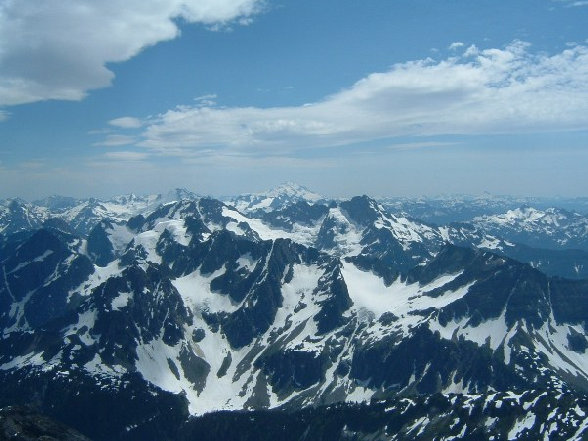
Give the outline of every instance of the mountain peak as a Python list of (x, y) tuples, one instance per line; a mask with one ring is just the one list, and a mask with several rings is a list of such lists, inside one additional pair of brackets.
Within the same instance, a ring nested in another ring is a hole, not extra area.
[(285, 182), (270, 190), (264, 193), (266, 196), (275, 197), (282, 197), (286, 196), (288, 197), (302, 199), (314, 202), (324, 198), (320, 195), (313, 192), (307, 188), (301, 185), (297, 184), (293, 182)]
[(195, 199), (199, 197), (197, 194), (185, 188), (174, 188), (168, 192), (166, 196), (162, 196), (163, 202), (169, 202), (178, 200), (191, 199)]
[(252, 212), (258, 210), (262, 210), (268, 212), (276, 210), (300, 201), (304, 201), (310, 203), (314, 203), (324, 199), (322, 196), (298, 184), (291, 182), (285, 182), (274, 188), (260, 193), (243, 194), (233, 198), (229, 203), (237, 208), (240, 212)]

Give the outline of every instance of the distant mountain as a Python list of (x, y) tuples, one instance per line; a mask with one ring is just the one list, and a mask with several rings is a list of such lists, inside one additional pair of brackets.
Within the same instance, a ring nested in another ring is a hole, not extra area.
[[(505, 227), (504, 231), (499, 228), (487, 228), (482, 222), (454, 223), (443, 226), (437, 226), (400, 214), (390, 214), (381, 204), (366, 196), (352, 198), (348, 201), (338, 201), (310, 203), (306, 201), (299, 201), (271, 211), (257, 210), (247, 216), (261, 220), (255, 224), (261, 238), (288, 237), (295, 241), (329, 252), (355, 259), (356, 263), (365, 259), (364, 247), (376, 265), (383, 257), (398, 266), (403, 259), (406, 268), (430, 258), (446, 243), (467, 247), (487, 250), (528, 263), (549, 275), (573, 278), (588, 278), (588, 251), (572, 249), (562, 246), (553, 249), (547, 248), (557, 226), (552, 225), (544, 230), (537, 228), (529, 231), (526, 238), (518, 229), (517, 235)], [(569, 239), (564, 243), (579, 245), (588, 239), (586, 232), (582, 232), (582, 215), (569, 214), (576, 220), (567, 224), (561, 223), (558, 237)], [(384, 253), (375, 258), (375, 247)], [(536, 237), (535, 241), (529, 241), (527, 237)]]
[(49, 213), (47, 209), (26, 202), (20, 199), (9, 199), (7, 200), (0, 200), (0, 235), (8, 235), (27, 230), (33, 230), (39, 228), (45, 220), (49, 217)]
[[(239, 206), (253, 224), (262, 229), (257, 233), (263, 238), (288, 237), (297, 242), (332, 253), (357, 251), (356, 263), (362, 259), (360, 250), (368, 246), (368, 241), (382, 249), (391, 246), (386, 252), (389, 260), (394, 253), (397, 264), (404, 258), (406, 267), (430, 257), (445, 243), (490, 250), (532, 265), (549, 275), (577, 278), (588, 278), (588, 252), (585, 248), (587, 239), (586, 218), (578, 214), (555, 208), (540, 210), (530, 207), (474, 218), (469, 221), (436, 226), (398, 212), (392, 212), (384, 204), (370, 199), (370, 203), (380, 214), (372, 214), (372, 226), (354, 220), (343, 206), (345, 201), (328, 201), (302, 187), (289, 183), (262, 194), (241, 196), (233, 199), (229, 206)], [(79, 200), (56, 196), (31, 204), (21, 200), (3, 201), (0, 205), (0, 256), (4, 247), (9, 247), (9, 236), (16, 232), (26, 236), (45, 225), (88, 238), (92, 235), (90, 253), (95, 256), (98, 236), (105, 235), (97, 225), (124, 233), (124, 228), (120, 228), (130, 217), (148, 213), (169, 202), (200, 199), (198, 195), (185, 189), (176, 189), (165, 195), (137, 196), (133, 194), (115, 197), (106, 201), (94, 199)], [(520, 203), (522, 198), (497, 198), (486, 195), (477, 199), (458, 198), (441, 200), (446, 208), (462, 210), (471, 209), (497, 210), (506, 203)], [(392, 245), (388, 239), (381, 236), (387, 228), (380, 228), (384, 224), (396, 226), (387, 229), (396, 242), (403, 235), (420, 234), (426, 231), (425, 235), (411, 245), (412, 254), (393, 249), (406, 247), (406, 243)], [(337, 244), (331, 243), (335, 233), (334, 228), (338, 229)], [(360, 199), (354, 198), (346, 204), (358, 203)], [(420, 206), (423, 200), (414, 200), (415, 206)], [(466, 201), (473, 201), (471, 208)]]
[(528, 245), (534, 247), (557, 249), (582, 249), (588, 251), (588, 217), (572, 212), (555, 208), (549, 208), (543, 211), (532, 207), (523, 207), (508, 211), (502, 214), (490, 215), (474, 218), (472, 223), (487, 233), (499, 236), (507, 240)]
[(497, 215), (523, 207), (533, 207), (539, 210), (545, 210), (553, 207), (588, 215), (588, 198), (561, 198), (497, 196), (486, 193), (478, 196), (462, 196), (458, 195), (434, 198), (428, 197), (385, 197), (377, 199), (388, 211), (396, 213), (403, 213), (408, 216), (441, 225), (456, 222), (468, 222), (477, 217)]
[(295, 203), (302, 202), (313, 203), (326, 200), (322, 196), (309, 190), (304, 187), (294, 183), (288, 182), (266, 192), (258, 193), (245, 194), (234, 197), (228, 198), (226, 202), (231, 205), (241, 212), (245, 213), (249, 213), (257, 211), (263, 211), (267, 212), (282, 209)]
[[(0, 255), (0, 405), (30, 403), (98, 440), (169, 440), (200, 433), (204, 419), (187, 421), (189, 416), (222, 410), (280, 409), (299, 412), (283, 420), (285, 425), (305, 421), (308, 439), (372, 439), (389, 435), (401, 439), (432, 439), (437, 435), (475, 439), (537, 439), (557, 432), (564, 440), (587, 437), (588, 343), (585, 326), (588, 321), (588, 281), (554, 278), (504, 255), (514, 244), (485, 234), (478, 226), (466, 225), (439, 227), (386, 211), (382, 205), (365, 195), (344, 201), (318, 202), (302, 199), (246, 213), (213, 198), (180, 198), (124, 220), (108, 218), (98, 221), (86, 237), (52, 224), (25, 234), (8, 235)], [(240, 427), (259, 431), (255, 418)], [(267, 424), (268, 435), (284, 428)], [(118, 204), (125, 207), (139, 202), (131, 198)], [(344, 415), (350, 416), (349, 425), (340, 425)], [(223, 422), (213, 425), (222, 432)]]
[(0, 234), (6, 235), (16, 232), (29, 231), (39, 228), (47, 221), (51, 219), (57, 219), (67, 222), (70, 228), (83, 236), (87, 235), (102, 219), (114, 222), (124, 222), (133, 216), (152, 210), (165, 203), (187, 199), (196, 199), (198, 195), (185, 189), (176, 189), (165, 194), (138, 196), (134, 194), (116, 196), (107, 200), (102, 200), (94, 198), (81, 199), (59, 196), (53, 196), (30, 203), (17, 199), (0, 201)]
[(47, 208), (50, 212), (62, 212), (66, 210), (74, 207), (79, 204), (79, 200), (75, 198), (64, 196), (54, 195), (43, 199), (33, 201), (33, 205), (35, 205)]

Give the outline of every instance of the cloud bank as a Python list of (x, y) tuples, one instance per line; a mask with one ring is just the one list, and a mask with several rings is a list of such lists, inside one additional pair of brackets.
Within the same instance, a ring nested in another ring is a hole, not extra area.
[(532, 53), (528, 44), (516, 41), (502, 49), (479, 49), (475, 46), (463, 47), (460, 54), (440, 61), (427, 59), (395, 64), (387, 72), (371, 74), (351, 86), (320, 101), (302, 106), (263, 108), (253, 107), (181, 106), (144, 121), (138, 145), (158, 154), (183, 156), (228, 155), (273, 155), (312, 148), (338, 146), (404, 136), (431, 136), (449, 134), (496, 134), (575, 130), (585, 130), (588, 126), (588, 46), (576, 45), (553, 55)]
[(69, 100), (81, 100), (88, 90), (108, 86), (113, 78), (113, 74), (105, 65), (110, 62), (121, 62), (129, 59), (146, 47), (178, 36), (177, 20), (214, 26), (225, 25), (235, 21), (246, 23), (261, 7), (261, 0), (21, 0), (0, 0), (0, 106), (14, 105), (52, 99)]

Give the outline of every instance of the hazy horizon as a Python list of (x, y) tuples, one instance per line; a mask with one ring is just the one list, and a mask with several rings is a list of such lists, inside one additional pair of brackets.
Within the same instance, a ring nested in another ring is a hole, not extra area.
[(437, 201), (455, 199), (471, 200), (489, 198), (508, 198), (525, 200), (526, 199), (534, 199), (546, 201), (557, 201), (588, 200), (588, 196), (542, 195), (512, 194), (498, 194), (485, 191), (478, 193), (450, 193), (403, 195), (395, 194), (373, 194), (362, 192), (343, 194), (329, 194), (318, 191), (314, 188), (294, 182), (288, 181), (279, 183), (270, 187), (252, 191), (244, 191), (237, 193), (214, 193), (208, 192), (203, 189), (181, 187), (165, 188), (158, 190), (144, 192), (138, 191), (132, 191), (117, 193), (83, 194), (52, 193), (35, 197), (9, 196), (0, 196), (0, 200), (21, 199), (30, 203), (40, 202), (51, 197), (61, 197), (82, 200), (94, 198), (104, 201), (132, 195), (139, 197), (157, 196), (159, 195), (164, 197), (175, 192), (176, 190), (187, 191), (203, 197), (209, 197), (221, 200), (227, 200), (234, 197), (249, 195), (263, 195), (285, 185), (295, 185), (305, 189), (327, 200), (331, 199), (336, 200), (365, 195), (375, 199), (388, 199), (426, 200)]
[(588, 2), (567, 0), (477, 1), (374, 0), (367, 3), (348, 1), (227, 0), (171, 0), (167, 2), (97, 2), (90, 0), (0, 1), (0, 197), (40, 198), (53, 194), (102, 197), (126, 193), (155, 193), (179, 186), (214, 195), (259, 192), (290, 180), (332, 197), (359, 194), (406, 196), (489, 193), (534, 196), (583, 197), (588, 187)]

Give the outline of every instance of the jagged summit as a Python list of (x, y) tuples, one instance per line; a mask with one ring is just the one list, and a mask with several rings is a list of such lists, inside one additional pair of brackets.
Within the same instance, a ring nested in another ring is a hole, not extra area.
[(201, 196), (184, 188), (176, 188), (164, 194), (155, 194), (139, 195), (132, 193), (119, 195), (106, 199), (102, 199), (93, 197), (82, 199), (55, 195), (30, 203), (20, 199), (14, 199), (0, 200), (0, 233), (7, 234), (41, 227), (45, 221), (52, 218), (63, 220), (69, 223), (71, 227), (81, 235), (87, 235), (101, 220), (106, 219), (117, 222), (123, 222), (134, 216), (152, 211), (161, 205), (172, 202), (197, 199)]
[[(465, 395), (515, 397), (533, 389), (538, 391), (517, 404), (538, 422), (528, 427), (543, 435), (555, 409), (534, 409), (535, 399), (554, 403), (564, 393), (572, 401), (588, 392), (588, 343), (584, 326), (588, 319), (588, 282), (553, 278), (527, 264), (506, 257), (518, 245), (486, 234), (479, 226), (462, 224), (438, 227), (386, 211), (380, 203), (366, 196), (331, 202), (280, 199), (283, 193), (300, 194), (299, 189), (290, 187), (273, 197), (275, 209), (244, 212), (213, 198), (182, 198), (129, 217), (106, 203), (94, 200), (79, 213), (115, 213), (99, 220), (86, 236), (64, 226), (65, 218), (36, 226), (29, 224), (20, 204), (10, 211), (28, 229), (0, 236), (0, 406), (34, 400), (67, 423), (81, 421), (78, 428), (99, 440), (155, 440), (180, 438), (149, 431), (150, 423), (173, 431), (189, 414), (198, 415), (219, 410), (268, 409), (304, 409), (320, 405), (365, 402), (382, 398)], [(588, 428), (588, 409), (582, 404), (570, 425)], [(110, 425), (100, 427), (79, 415), (92, 415)], [(448, 397), (447, 415), (461, 415)], [(76, 227), (81, 218), (74, 216), (68, 223)]]

